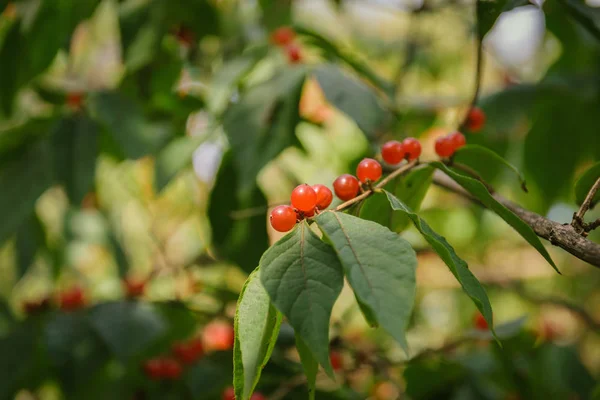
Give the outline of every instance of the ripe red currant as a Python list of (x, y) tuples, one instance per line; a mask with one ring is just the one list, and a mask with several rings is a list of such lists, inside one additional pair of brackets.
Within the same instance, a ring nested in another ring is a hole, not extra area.
[(343, 367), (343, 361), (341, 353), (337, 351), (333, 350), (331, 350), (329, 355), (331, 364), (334, 371), (338, 371), (342, 369)]
[(234, 329), (231, 323), (225, 321), (215, 320), (206, 325), (203, 331), (202, 336), (204, 348), (208, 351), (224, 351), (233, 348), (235, 338)]
[(76, 110), (80, 109), (82, 105), (84, 96), (83, 93), (77, 92), (70, 92), (72, 93), (68, 93), (66, 100), (67, 105), (71, 108), (71, 109)]
[(301, 62), (302, 58), (301, 51), (299, 46), (293, 43), (292, 43), (286, 46), (286, 53), (288, 58), (288, 62), (292, 64), (298, 63)]
[(465, 136), (461, 133), (457, 131), (448, 135), (448, 139), (451, 144), (452, 144), (453, 148), (453, 152), (454, 152), (462, 147), (466, 146), (466, 140)]
[(381, 152), (383, 160), (390, 165), (394, 165), (400, 163), (405, 157), (405, 151), (401, 143), (395, 140), (393, 140), (385, 143), (382, 147)]
[(223, 391), (222, 396), (222, 400), (235, 400), (235, 391), (233, 387), (228, 387)]
[(285, 46), (289, 44), (294, 40), (295, 36), (295, 31), (290, 27), (284, 26), (274, 30), (271, 34), (270, 39), (273, 44), (280, 46)]
[(162, 377), (169, 379), (175, 380), (179, 378), (183, 371), (182, 367), (176, 359), (172, 358), (164, 358), (162, 361)]
[(76, 286), (67, 291), (60, 294), (59, 300), (60, 308), (65, 311), (72, 311), (84, 307), (85, 303), (85, 300), (83, 291), (80, 287)]
[(200, 358), (203, 354), (203, 346), (201, 338), (196, 338), (186, 342), (182, 342), (173, 344), (172, 351), (180, 361), (184, 364), (191, 364)]
[(358, 164), (356, 172), (357, 176), (360, 181), (364, 183), (368, 180), (375, 182), (381, 177), (382, 173), (382, 168), (379, 162), (373, 159), (369, 158), (365, 158)]
[(467, 118), (466, 126), (469, 131), (473, 132), (477, 132), (481, 130), (485, 124), (486, 119), (486, 115), (481, 109), (477, 107), (473, 107), (469, 112)]
[(481, 313), (476, 313), (473, 319), (473, 323), (477, 330), (487, 330), (489, 329), (488, 324), (484, 317)]
[(296, 213), (292, 207), (285, 205), (275, 207), (271, 212), (270, 217), (270, 222), (272, 227), (277, 231), (282, 232), (286, 232), (292, 229), (295, 225), (297, 220)]
[(447, 135), (438, 138), (435, 142), (435, 151), (437, 155), (444, 158), (449, 157), (454, 153), (454, 145)]
[(317, 184), (312, 186), (317, 196), (317, 202), (316, 207), (320, 210), (326, 209), (331, 203), (333, 198), (333, 195), (331, 191), (327, 186), (321, 184)]
[(421, 145), (419, 141), (414, 138), (410, 137), (403, 140), (402, 145), (406, 153), (406, 158), (410, 161), (417, 159), (421, 153)]
[(123, 284), (124, 286), (127, 297), (133, 298), (142, 296), (144, 294), (145, 290), (146, 281), (144, 280), (125, 279)]
[(291, 205), (295, 208), (301, 211), (308, 212), (314, 209), (317, 204), (317, 195), (312, 187), (306, 184), (301, 184), (294, 189), (291, 194)]
[(333, 186), (336, 196), (342, 200), (346, 201), (356, 197), (359, 191), (360, 186), (357, 178), (349, 174), (343, 174), (337, 178), (333, 183)]
[(146, 375), (150, 378), (154, 380), (158, 380), (162, 377), (163, 369), (163, 364), (161, 359), (157, 358), (146, 360), (143, 365), (143, 369)]

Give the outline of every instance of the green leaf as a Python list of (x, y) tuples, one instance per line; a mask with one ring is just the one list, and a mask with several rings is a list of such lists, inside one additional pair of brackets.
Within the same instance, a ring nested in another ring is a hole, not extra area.
[(262, 8), (263, 14), (263, 23), (267, 28), (272, 30), (278, 27), (291, 24), (292, 4), (292, 0), (259, 0), (260, 7)]
[(583, 27), (598, 40), (600, 40), (600, 10), (596, 7), (592, 7), (588, 5), (583, 1), (577, 0), (560, 0), (559, 3), (565, 7), (568, 13)]
[(329, 375), (334, 376), (329, 357), (329, 324), (332, 308), (343, 287), (343, 271), (334, 251), (330, 246), (322, 242), (310, 228), (306, 222), (300, 222), (297, 227), (267, 250), (260, 261), (260, 274), (261, 280), (273, 303), (287, 318), (297, 334), (303, 339), (313, 356), (324, 368)]
[(314, 69), (315, 76), (328, 101), (354, 121), (367, 137), (373, 139), (385, 125), (387, 121), (388, 115), (381, 105), (375, 92), (366, 85), (358, 80), (354, 79), (334, 65), (326, 64)]
[(154, 153), (163, 145), (170, 135), (169, 129), (163, 126), (146, 120), (138, 104), (116, 92), (100, 92), (89, 96), (88, 103), (93, 115), (107, 130), (113, 142), (117, 144), (121, 151), (127, 158), (136, 159)]
[(444, 237), (435, 232), (429, 225), (406, 205), (393, 195), (386, 191), (385, 193), (392, 209), (405, 213), (410, 219), (423, 236), (449, 268), (452, 273), (459, 282), (467, 295), (471, 298), (490, 326), (493, 327), (493, 318), (491, 305), (485, 290), (481, 284), (469, 269), (467, 263), (458, 256), (451, 245), (447, 241)]
[(155, 188), (158, 193), (182, 170), (191, 164), (193, 154), (200, 144), (207, 138), (203, 135), (198, 137), (190, 137), (188, 136), (175, 139), (171, 142), (158, 153), (155, 164)]
[(282, 318), (281, 314), (272, 305), (268, 295), (262, 285), (258, 275), (259, 271), (257, 268), (248, 278), (240, 295), (237, 306), (235, 321), (234, 370), (234, 385), (237, 399), (249, 400), (260, 378), (261, 372), (271, 356), (278, 334)]
[(7, 240), (12, 234), (16, 232), (23, 222), (33, 211), (36, 201), (51, 185), (53, 180), (52, 155), (51, 147), (47, 141), (41, 141), (32, 145), (23, 151), (16, 154), (10, 159), (0, 164), (0, 187), (3, 193), (0, 199), (0, 244)]
[(119, 277), (122, 278), (126, 278), (129, 267), (129, 263), (126, 252), (120, 242), (112, 228), (108, 233), (108, 241), (112, 249)]
[(39, 248), (45, 246), (45, 233), (41, 222), (35, 213), (32, 213), (17, 232), (16, 240), (17, 274), (17, 278), (20, 279), (24, 276), (35, 258), (37, 252)]
[(484, 37), (493, 26), (502, 12), (505, 12), (517, 7), (532, 4), (527, 0), (477, 0), (478, 35), (481, 41)]
[(10, 125), (0, 128), (0, 160), (1, 158), (14, 152), (20, 152), (23, 146), (29, 146), (38, 139), (52, 131), (55, 120), (51, 118), (34, 118), (17, 125)]
[(440, 162), (432, 162), (431, 165), (441, 170), (449, 176), (480, 201), (487, 208), (494, 212), (512, 227), (531, 245), (541, 254), (556, 271), (560, 273), (557, 268), (551, 257), (531, 227), (527, 224), (511, 211), (494, 199), (482, 183), (476, 180), (454, 172)]
[(524, 316), (501, 324), (494, 327), (494, 332), (486, 330), (473, 329), (467, 336), (473, 338), (481, 340), (491, 340), (495, 338), (502, 339), (507, 339), (515, 336), (521, 332), (526, 323), (528, 318), (527, 316)]
[[(597, 162), (585, 171), (579, 178), (576, 182), (575, 187), (575, 197), (577, 204), (581, 205), (584, 201), (591, 188), (600, 177), (600, 162)], [(594, 196), (592, 200), (593, 204), (597, 203), (600, 198), (600, 189)]]
[(117, 358), (126, 359), (145, 349), (151, 343), (165, 333), (167, 328), (165, 322), (152, 306), (146, 303), (131, 301), (121, 301), (123, 302), (104, 303), (91, 310), (89, 315), (90, 323)]
[(0, 368), (2, 368), (3, 376), (0, 382), (0, 398), (7, 399), (13, 399), (18, 390), (30, 383), (31, 373), (36, 361), (37, 339), (38, 333), (33, 321), (29, 320), (20, 323), (7, 335), (0, 337), (0, 351), (2, 355), (0, 358)]
[(229, 141), (239, 177), (239, 190), (246, 192), (255, 186), (256, 178), (262, 168), (286, 148), (296, 144), (295, 128), (299, 121), (299, 102), (306, 75), (305, 67), (292, 67), (283, 70), (271, 80), (250, 89), (238, 102), (231, 105), (227, 110), (224, 116), (223, 125)]
[(64, 184), (67, 195), (72, 204), (79, 206), (86, 195), (92, 188), (94, 184), (97, 157), (99, 149), (98, 132), (98, 125), (83, 113), (72, 117), (63, 119), (59, 124), (53, 138), (55, 157), (55, 165), (56, 177), (60, 183)]
[(307, 384), (309, 392), (309, 400), (315, 400), (315, 390), (316, 378), (318, 371), (318, 362), (313, 356), (310, 350), (302, 339), (299, 335), (295, 335), (296, 341), (296, 347), (300, 356), (304, 371), (307, 378)]
[[(216, 184), (211, 193), (208, 210), (208, 214), (212, 229), (212, 241), (219, 254), (227, 259), (235, 262), (245, 271), (249, 273), (256, 267), (263, 253), (269, 247), (269, 239), (267, 229), (267, 201), (262, 191), (255, 185), (249, 194), (240, 193), (238, 189), (238, 173), (232, 162), (231, 154), (227, 153), (224, 157), (216, 179)], [(239, 217), (235, 213), (241, 210), (252, 210), (252, 214)]]
[(417, 261), (415, 253), (408, 242), (388, 229), (376, 223), (338, 212), (325, 212), (316, 217), (316, 221), (324, 235), (333, 246), (344, 269), (346, 277), (363, 306), (367, 307), (379, 324), (383, 328), (408, 352), (408, 347), (405, 336), (405, 330), (408, 324), (414, 303), (416, 289), (415, 276)]
[(191, 367), (185, 375), (185, 381), (192, 395), (192, 399), (220, 399), (224, 388), (231, 385), (231, 373), (232, 369), (231, 360), (231, 353), (225, 352), (216, 352), (202, 358), (201, 360)]
[[(385, 189), (392, 193), (409, 207), (414, 210), (418, 210), (431, 184), (434, 168), (426, 167), (414, 169), (409, 172), (400, 179), (396, 179), (386, 185)], [(360, 209), (360, 217), (380, 224), (387, 227), (394, 232), (402, 232), (411, 223), (409, 218), (404, 212), (397, 212), (390, 208), (386, 196), (380, 193), (376, 193), (365, 200)]]
[[(482, 146), (476, 145), (468, 145), (456, 151), (452, 159), (457, 162), (468, 166), (476, 170), (481, 175), (484, 180), (489, 181), (493, 180), (493, 176), (486, 176), (477, 168), (481, 165), (491, 165), (490, 168), (495, 171), (502, 168), (506, 168), (516, 176), (520, 183), (522, 188), (527, 191), (525, 178), (519, 170), (503, 158), (493, 151)], [(460, 170), (456, 171), (460, 173)]]

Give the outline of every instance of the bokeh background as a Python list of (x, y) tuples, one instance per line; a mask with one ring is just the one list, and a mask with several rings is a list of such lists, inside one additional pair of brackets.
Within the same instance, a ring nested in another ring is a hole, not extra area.
[[(528, 194), (512, 173), (475, 159), (474, 168), (503, 195), (555, 221), (569, 223), (577, 207), (573, 188), (578, 177), (600, 157), (600, 4), (595, 0), (499, 1), (490, 20), (476, 22), (476, 3), (465, 0), (20, 0), (0, 0), (0, 308), (0, 399), (220, 399), (231, 382), (231, 328), (238, 294), (265, 248), (282, 236), (267, 225), (267, 206), (287, 202), (292, 188), (303, 182), (329, 185), (341, 173), (353, 172), (360, 158), (376, 155), (384, 140), (412, 136), (422, 140), (424, 160), (434, 159), (433, 141), (460, 125), (479, 85), (478, 104), (488, 116), (485, 127), (478, 133), (465, 132), (468, 142), (489, 147), (520, 169), (527, 180)], [(559, 275), (501, 219), (463, 198), (426, 183), (419, 214), (454, 246), (489, 292), (496, 325), (503, 325), (503, 349), (473, 323), (475, 308), (446, 267), (412, 226), (401, 234), (418, 250), (417, 303), (408, 333), (412, 362), (386, 334), (367, 326), (350, 290), (343, 291), (332, 316), (332, 350), (339, 359), (336, 383), (319, 374), (317, 399), (587, 399), (600, 394), (596, 381), (600, 373), (600, 270), (545, 242), (563, 275)], [(277, 347), (257, 389), (269, 399), (307, 398), (290, 326), (283, 325)], [(197, 338), (203, 342), (204, 352), (173, 379), (153, 379), (143, 367), (148, 360), (169, 355), (173, 344)], [(272, 30), (293, 25), (301, 60), (290, 63), (288, 49), (268, 41)], [(328, 68), (329, 97), (310, 68)], [(303, 67), (307, 77), (297, 97), (289, 83)], [(476, 75), (478, 46), (482, 46), (481, 82)], [(131, 284), (144, 282), (143, 293), (131, 294)], [(587, 213), (590, 220), (600, 217), (598, 209)], [(241, 156), (231, 149), (248, 148)]]

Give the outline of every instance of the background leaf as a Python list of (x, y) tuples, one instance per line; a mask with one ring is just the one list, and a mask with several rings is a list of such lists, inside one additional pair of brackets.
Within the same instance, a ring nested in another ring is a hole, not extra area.
[[(577, 204), (581, 205), (585, 199), (589, 191), (596, 181), (600, 176), (600, 161), (586, 170), (579, 178), (576, 183), (575, 188), (575, 197)], [(593, 203), (596, 203), (600, 197), (600, 192), (599, 190), (593, 198)]]
[(342, 213), (334, 212), (325, 212), (316, 217), (317, 224), (327, 239), (331, 242), (344, 269), (346, 276), (356, 295), (364, 306), (368, 308), (381, 326), (408, 352), (408, 347), (405, 336), (405, 332), (413, 307), (416, 289), (415, 274), (417, 263), (415, 252), (405, 240), (381, 225)]

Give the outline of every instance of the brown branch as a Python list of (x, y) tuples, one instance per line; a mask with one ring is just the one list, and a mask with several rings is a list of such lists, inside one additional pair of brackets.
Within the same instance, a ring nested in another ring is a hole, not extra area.
[[(533, 229), (538, 236), (550, 241), (550, 243), (563, 249), (580, 259), (596, 267), (600, 268), (600, 244), (590, 241), (581, 235), (569, 224), (562, 224), (548, 219), (540, 215), (525, 209), (498, 194), (493, 194), (494, 199), (499, 202), (518, 216)], [(448, 176), (439, 171), (434, 174), (434, 183), (439, 186), (456, 193), (473, 201), (481, 205), (479, 201)]]
[(592, 203), (594, 197), (600, 188), (600, 179), (599, 177), (589, 191), (579, 209), (573, 216), (573, 219), (570, 225), (581, 234), (585, 236), (586, 232), (595, 228), (595, 222), (591, 224), (594, 228), (590, 229), (586, 229), (589, 227), (584, 223), (584, 215), (589, 209)]
[(414, 160), (406, 164), (395, 170), (382, 180), (372, 189), (367, 190), (358, 196), (339, 205), (335, 209), (335, 211), (341, 211), (365, 199), (380, 189), (384, 188), (387, 184), (400, 175), (413, 168), (418, 164), (418, 160)]

